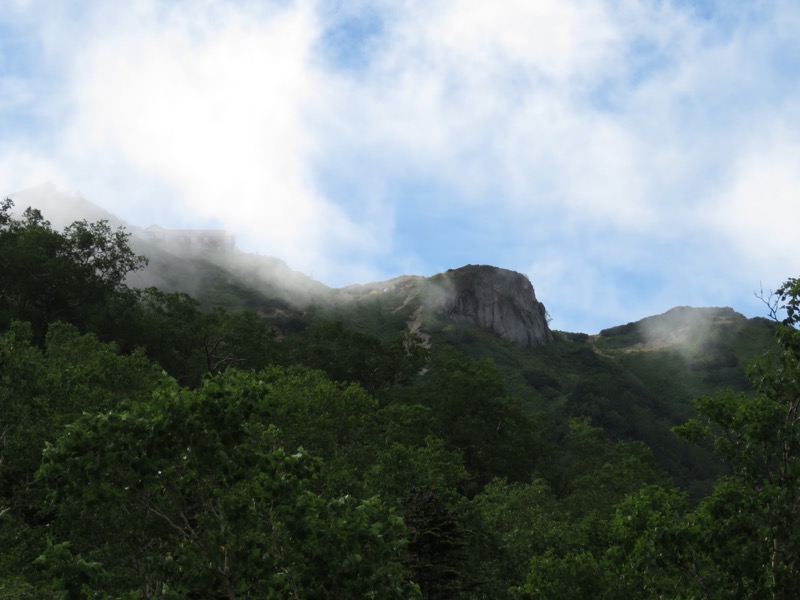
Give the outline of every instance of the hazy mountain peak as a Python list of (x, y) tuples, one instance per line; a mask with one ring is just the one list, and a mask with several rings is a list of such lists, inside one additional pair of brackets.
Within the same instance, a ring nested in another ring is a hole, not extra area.
[(89, 221), (107, 220), (113, 227), (124, 225), (123, 221), (110, 212), (78, 195), (70, 194), (59, 189), (51, 183), (46, 183), (41, 185), (21, 190), (9, 195), (14, 203), (14, 214), (19, 217), (26, 208), (31, 207), (40, 210), (44, 218), (48, 220), (56, 230), (62, 229), (75, 221), (85, 219)]
[(616, 339), (631, 351), (647, 351), (667, 349), (685, 350), (714, 341), (721, 333), (738, 331), (747, 322), (747, 318), (729, 307), (701, 307), (677, 306), (659, 315), (650, 316), (640, 320), (601, 331), (600, 337)]

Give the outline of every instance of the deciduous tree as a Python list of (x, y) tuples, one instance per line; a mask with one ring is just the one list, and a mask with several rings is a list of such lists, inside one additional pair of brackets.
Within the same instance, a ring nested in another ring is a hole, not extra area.
[[(412, 598), (417, 595), (400, 562), (404, 521), (376, 499), (360, 500), (348, 495), (326, 497), (312, 491), (312, 482), (319, 470), (319, 461), (302, 449), (281, 449), (285, 440), (280, 427), (272, 423), (277, 400), (291, 385), (281, 387), (281, 374), (227, 372), (190, 391), (169, 383), (161, 387), (149, 402), (135, 404), (124, 410), (86, 415), (74, 423), (46, 452), (39, 478), (52, 492), (57, 518), (50, 528), (57, 544), (67, 543), (74, 558), (98, 565), (85, 586), (96, 593), (118, 594), (136, 591), (143, 596), (253, 598)], [(50, 561), (45, 552), (43, 567)]]
[(42, 343), (48, 325), (56, 320), (67, 321), (82, 327), (91, 320), (91, 313), (108, 301), (111, 295), (125, 288), (125, 278), (127, 274), (144, 266), (147, 260), (133, 253), (128, 243), (129, 235), (121, 228), (113, 230), (106, 221), (95, 222), (77, 221), (60, 232), (55, 231), (38, 210), (27, 208), (18, 220), (11, 216), (13, 201), (6, 199), (0, 206), (0, 316), (8, 323), (13, 319), (32, 322), (36, 342)]

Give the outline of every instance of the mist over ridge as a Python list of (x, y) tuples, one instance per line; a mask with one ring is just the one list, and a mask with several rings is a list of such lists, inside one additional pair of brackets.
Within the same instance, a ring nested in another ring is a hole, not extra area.
[[(179, 291), (194, 295), (200, 293), (209, 281), (227, 281), (270, 300), (262, 310), (265, 316), (286, 310), (303, 314), (311, 307), (334, 307), (381, 295), (394, 304), (397, 311), (414, 306), (414, 318), (409, 318), (409, 329), (420, 330), (425, 313), (443, 315), (455, 322), (469, 323), (491, 331), (522, 346), (538, 345), (552, 340), (549, 324), (551, 314), (559, 315), (559, 298), (549, 300), (550, 312), (537, 300), (532, 281), (525, 275), (497, 266), (466, 265), (429, 276), (405, 275), (368, 283), (355, 283), (342, 287), (331, 287), (291, 267), (282, 258), (241, 251), (235, 247), (230, 251), (178, 249), (156, 244), (146, 235), (148, 228), (159, 223), (127, 223), (112, 213), (76, 194), (68, 194), (49, 183), (12, 194), (18, 214), (29, 206), (38, 208), (57, 230), (78, 219), (107, 220), (112, 227), (124, 227), (131, 235), (133, 247), (151, 260), (148, 268), (130, 275), (130, 284), (135, 287), (155, 286), (168, 291)], [(641, 338), (630, 350), (644, 351), (668, 348), (689, 353), (705, 340), (712, 342), (722, 326), (738, 326), (746, 317), (730, 308), (676, 306), (665, 313), (644, 318), (639, 321), (602, 330), (597, 335), (634, 327)], [(522, 311), (529, 316), (512, 318), (513, 325), (504, 322), (502, 304), (515, 294), (517, 307), (532, 299), (531, 307)], [(168, 231), (189, 234), (207, 232), (189, 229)], [(235, 239), (235, 231), (225, 233)]]

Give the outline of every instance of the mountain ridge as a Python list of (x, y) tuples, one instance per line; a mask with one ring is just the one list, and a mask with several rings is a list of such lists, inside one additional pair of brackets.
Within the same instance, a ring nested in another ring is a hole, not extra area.
[[(563, 427), (574, 419), (587, 420), (603, 429), (610, 440), (640, 440), (652, 448), (658, 464), (687, 487), (710, 481), (718, 467), (702, 450), (690, 449), (674, 437), (671, 429), (694, 415), (693, 400), (721, 389), (752, 390), (744, 368), (773, 344), (773, 324), (764, 319), (748, 319), (729, 308), (676, 307), (665, 313), (604, 330), (595, 335), (550, 331), (546, 307), (535, 296), (533, 283), (521, 273), (489, 265), (466, 265), (431, 276), (405, 275), (382, 281), (333, 289), (291, 268), (278, 258), (227, 250), (175, 254), (150, 243), (134, 229), (130, 240), (133, 251), (151, 258), (148, 267), (131, 275), (127, 284), (140, 288), (155, 286), (163, 292), (184, 292), (193, 299), (174, 298), (180, 306), (220, 317), (229, 311), (230, 318), (269, 331), (278, 346), (286, 342), (287, 347), (322, 331), (346, 345), (369, 338), (371, 345), (408, 349), (421, 342), (433, 358), (453, 351), (465, 357), (494, 364), (508, 394), (527, 413)], [(184, 373), (188, 358), (168, 353), (161, 360), (174, 360), (175, 373)], [(332, 370), (336, 356), (314, 363), (316, 368)], [(346, 369), (330, 375), (339, 382), (353, 382)], [(131, 344), (147, 345), (134, 335)], [(413, 375), (423, 379), (425, 369)], [(197, 323), (207, 322), (196, 313)]]
[[(80, 196), (64, 193), (50, 183), (13, 193), (19, 211), (30, 205), (40, 210), (58, 229), (77, 219), (106, 220), (113, 226), (128, 226), (134, 249), (150, 259), (150, 264), (143, 272), (131, 274), (130, 284), (140, 288), (154, 285), (167, 291), (179, 291), (202, 296), (205, 283), (210, 282), (212, 290), (228, 287), (232, 293), (209, 294), (203, 305), (236, 303), (237, 294), (251, 296), (242, 307), (255, 309), (268, 318), (278, 306), (281, 315), (291, 314), (296, 318), (376, 295), (386, 295), (399, 313), (410, 307), (417, 311), (414, 319), (408, 319), (409, 327), (424, 332), (426, 317), (434, 316), (448, 321), (477, 327), (525, 349), (553, 342), (546, 307), (536, 298), (533, 282), (523, 274), (493, 265), (466, 265), (429, 276), (407, 274), (385, 280), (334, 288), (290, 268), (281, 258), (244, 253), (238, 250), (188, 255), (168, 253), (147, 242), (139, 227), (133, 226), (96, 204)], [(663, 317), (677, 311), (734, 310), (730, 308), (676, 306), (665, 313), (604, 329), (597, 333), (583, 332), (593, 340), (622, 339), (621, 333), (633, 331), (637, 322), (643, 327), (664, 322)], [(666, 334), (657, 342), (639, 342), (638, 351), (681, 345), (680, 334), (671, 343)], [(747, 318), (735, 312), (734, 323)], [(678, 328), (685, 329), (692, 326), (676, 322)], [(263, 300), (266, 306), (256, 306)]]

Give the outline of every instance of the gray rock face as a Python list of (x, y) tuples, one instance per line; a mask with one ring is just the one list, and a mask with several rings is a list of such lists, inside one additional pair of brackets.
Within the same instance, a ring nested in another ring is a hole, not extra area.
[(526, 276), (510, 270), (480, 265), (468, 265), (462, 268), (447, 271), (443, 275), (450, 289), (443, 308), (444, 315), (455, 322), (470, 324), (499, 335), (503, 339), (521, 347), (528, 348), (553, 342), (553, 335), (548, 326), (545, 307), (536, 299), (533, 286)]

